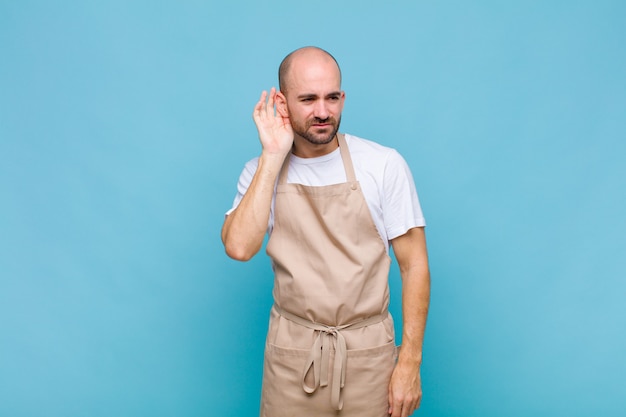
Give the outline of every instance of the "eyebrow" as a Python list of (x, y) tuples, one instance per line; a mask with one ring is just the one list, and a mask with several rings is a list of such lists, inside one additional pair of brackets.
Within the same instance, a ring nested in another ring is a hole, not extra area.
[[(298, 99), (315, 98), (319, 97), (318, 96), (317, 94), (311, 93), (306, 93), (297, 96)], [(334, 97), (341, 96), (341, 91), (335, 91), (330, 93), (329, 93), (325, 96), (328, 97)]]

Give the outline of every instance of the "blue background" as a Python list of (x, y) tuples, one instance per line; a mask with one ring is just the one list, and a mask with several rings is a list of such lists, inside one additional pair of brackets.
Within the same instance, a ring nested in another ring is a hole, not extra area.
[[(342, 65), (347, 98), (342, 130), (397, 148), (411, 165), (426, 216), (432, 278), (432, 304), (426, 337), (423, 369), (424, 399), (418, 416), (626, 416), (626, 140), (626, 1), (462, 1), (366, 2), (362, 1), (276, 2), (147, 1), (57, 2), (0, 0), (0, 416), (252, 416), (258, 413), (264, 339), (271, 299), (272, 276), (265, 254), (243, 264), (226, 258), (219, 238), (224, 212), (230, 207), (242, 165), (261, 151), (250, 114), (261, 90), (275, 85), (278, 62), (291, 50), (311, 43), (330, 50)], [(399, 322), (399, 277), (395, 265), (391, 277), (394, 311)]]

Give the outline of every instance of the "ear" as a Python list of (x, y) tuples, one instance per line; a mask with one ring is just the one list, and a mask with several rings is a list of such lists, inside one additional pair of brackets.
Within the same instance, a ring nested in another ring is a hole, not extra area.
[(289, 117), (287, 104), (286, 102), (286, 98), (282, 92), (278, 91), (276, 94), (275, 100), (277, 112), (281, 117)]

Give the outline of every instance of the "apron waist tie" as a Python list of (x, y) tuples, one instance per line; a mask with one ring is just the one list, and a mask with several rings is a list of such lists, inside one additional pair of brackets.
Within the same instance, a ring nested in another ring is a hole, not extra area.
[[(312, 347), (304, 368), (302, 378), (302, 385), (305, 392), (311, 394), (319, 387), (328, 386), (328, 371), (330, 359), (331, 341), (335, 350), (335, 356), (333, 366), (333, 377), (331, 389), (331, 403), (336, 410), (341, 410), (343, 405), (343, 399), (341, 395), (341, 390), (345, 384), (347, 349), (345, 339), (341, 332), (343, 330), (352, 330), (361, 328), (381, 322), (388, 316), (386, 312), (355, 322), (338, 326), (329, 326), (311, 321), (281, 309), (277, 305), (273, 305), (277, 313), (286, 319), (318, 332), (318, 335)], [(312, 371), (315, 385), (309, 386), (306, 382), (306, 376)]]

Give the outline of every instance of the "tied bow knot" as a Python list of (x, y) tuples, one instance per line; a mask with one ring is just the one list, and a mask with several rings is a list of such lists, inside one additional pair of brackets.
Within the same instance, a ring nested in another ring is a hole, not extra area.
[[(345, 338), (340, 331), (345, 326), (335, 327), (328, 327), (323, 325), (319, 325), (320, 328), (315, 329), (318, 333), (317, 337), (310, 352), (303, 372), (302, 383), (304, 391), (310, 394), (316, 391), (317, 387), (323, 387), (328, 386), (329, 382), (328, 374), (330, 361), (331, 349), (335, 352), (334, 356), (332, 377), (331, 396), (331, 402), (337, 410), (341, 410), (343, 405), (343, 400), (341, 397), (341, 390), (345, 385), (347, 350)], [(311, 387), (306, 381), (306, 377), (312, 371), (314, 384)]]
[[(309, 394), (313, 393), (320, 387), (325, 387), (329, 385), (329, 379), (328, 375), (331, 351), (334, 351), (333, 369), (331, 391), (331, 403), (336, 410), (341, 410), (343, 406), (341, 391), (345, 384), (346, 376), (347, 346), (342, 331), (363, 328), (383, 321), (388, 315), (387, 311), (362, 320), (339, 326), (330, 326), (308, 320), (289, 312), (281, 310), (277, 305), (273, 306), (279, 314), (285, 318), (298, 324), (316, 331), (317, 335), (304, 367), (302, 378), (302, 389)], [(309, 385), (306, 380), (309, 373), (313, 374), (313, 385)]]

